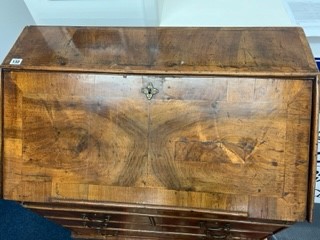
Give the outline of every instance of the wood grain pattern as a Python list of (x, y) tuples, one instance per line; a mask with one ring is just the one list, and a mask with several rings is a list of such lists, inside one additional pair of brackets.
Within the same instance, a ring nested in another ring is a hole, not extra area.
[(298, 28), (183, 28), (97, 28), (75, 27), (51, 27), (31, 26), (25, 28), (15, 46), (4, 61), (4, 67), (9, 68), (16, 68), (9, 64), (12, 58), (18, 57), (24, 59), (19, 69), (40, 69), (66, 71), (82, 71), (95, 72), (151, 74), (180, 74), (239, 75), (266, 75), (270, 76), (281, 75), (293, 75), (300, 76), (308, 74), (314, 75), (317, 70), (311, 51), (306, 40), (302, 29)]
[[(231, 239), (262, 239), (296, 221), (311, 220), (316, 152), (319, 97), (318, 71), (302, 28), (119, 28), (91, 27), (45, 27), (31, 26), (26, 27), (1, 66), (1, 106), (2, 116), (0, 174), (0, 191), (5, 199), (20, 201), (26, 206), (71, 229), (75, 235), (91, 239), (133, 239), (137, 237), (148, 239), (209, 239), (227, 237)], [(21, 65), (10, 65), (11, 58), (23, 58)], [(153, 85), (152, 98), (143, 89)]]
[[(11, 74), (11, 80), (5, 83), (5, 106), (15, 106), (12, 110), (8, 109), (5, 115), (5, 146), (7, 151), (5, 170), (5, 198), (27, 201), (48, 201), (52, 198), (97, 201), (129, 202), (134, 203), (247, 212), (253, 217), (288, 220), (305, 219), (310, 134), (312, 81), (308, 80), (248, 78), (182, 78), (138, 76), (70, 74), (51, 73), (19, 72)], [(151, 81), (160, 92), (151, 101), (147, 100), (140, 89)], [(262, 216), (255, 203), (255, 199), (274, 199), (273, 207)], [(285, 208), (277, 209), (279, 202)], [(15, 155), (11, 154), (10, 148), (15, 149)], [(15, 177), (18, 171), (21, 179)]]

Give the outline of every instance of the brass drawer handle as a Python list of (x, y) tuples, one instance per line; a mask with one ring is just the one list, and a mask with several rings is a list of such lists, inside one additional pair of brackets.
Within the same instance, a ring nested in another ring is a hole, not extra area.
[(226, 235), (214, 235), (210, 236), (212, 239), (227, 239), (228, 236)]
[(212, 239), (227, 239), (229, 234), (218, 234), (220, 235), (216, 234), (212, 234), (208, 232), (207, 233), (207, 238)]
[(229, 235), (229, 233), (225, 234), (211, 234), (207, 232), (207, 238), (212, 239), (227, 239)]
[(152, 99), (153, 95), (157, 94), (159, 91), (158, 89), (154, 88), (153, 84), (151, 82), (149, 83), (148, 83), (147, 87), (141, 89), (141, 92), (146, 95), (147, 99), (150, 100)]
[(85, 213), (83, 214), (81, 214), (83, 220), (87, 220), (99, 222), (109, 222), (111, 217), (110, 215), (104, 215), (100, 218), (99, 219), (95, 213), (92, 217), (92, 215), (89, 215)]
[(83, 222), (83, 226), (91, 229), (102, 230), (106, 230), (104, 229), (108, 228), (108, 222), (102, 222), (100, 223), (99, 221), (99, 224), (95, 224), (94, 222)]
[[(230, 224), (225, 224), (224, 226), (220, 226), (208, 227), (207, 228), (206, 234), (208, 238), (213, 239), (227, 239), (229, 235), (230, 229)], [(222, 234), (217, 234), (214, 232), (218, 232)]]
[(226, 226), (216, 227), (208, 227), (207, 230), (210, 231), (220, 231), (229, 232), (230, 230), (230, 225), (228, 224), (224, 225)]
[(103, 215), (103, 218), (95, 218), (97, 217), (95, 213), (93, 216), (88, 216), (88, 214), (82, 214), (83, 223), (82, 221), (82, 223), (84, 227), (87, 227), (93, 229), (99, 230), (103, 230), (107, 228), (111, 217), (110, 215)]

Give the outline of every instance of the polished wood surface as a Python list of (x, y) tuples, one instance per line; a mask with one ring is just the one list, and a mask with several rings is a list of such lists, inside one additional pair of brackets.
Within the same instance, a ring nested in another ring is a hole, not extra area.
[[(3, 185), (0, 189), (5, 199), (27, 202), (25, 206), (73, 230), (75, 236), (93, 239), (109, 237), (123, 239), (145, 238), (150, 239), (215, 239), (227, 236), (232, 239), (262, 239), (294, 222), (312, 219), (319, 101), (317, 69), (303, 31), (299, 28), (140, 28), (26, 27), (1, 66), (3, 125), (1, 134)], [(20, 64), (11, 63), (11, 59), (22, 59)]]
[(190, 74), (229, 75), (233, 74), (252, 75), (299, 75), (314, 74), (317, 69), (309, 47), (302, 29), (294, 27), (286, 28), (205, 28), (101, 28), (75, 27), (52, 27), (30, 26), (25, 29), (4, 62), (5, 67), (15, 67), (9, 64), (12, 58), (22, 58), (23, 61), (19, 69), (47, 69), (64, 71), (69, 70), (97, 72), (152, 74)]
[[(312, 80), (240, 78), (209, 78), (133, 76), (76, 74), (23, 72), (10, 72), (4, 85), (4, 102), (6, 110), (4, 118), (5, 197), (9, 199), (25, 201), (49, 201), (53, 198), (81, 200), (127, 202), (132, 203), (245, 212), (250, 217), (257, 218), (291, 220), (302, 220), (306, 218), (306, 204), (309, 155), (312, 88)], [(150, 101), (139, 90), (150, 81), (160, 92)]]

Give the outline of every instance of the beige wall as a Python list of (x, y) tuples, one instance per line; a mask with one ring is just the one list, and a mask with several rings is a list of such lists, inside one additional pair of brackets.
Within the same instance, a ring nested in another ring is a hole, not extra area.
[(308, 40), (310, 44), (312, 51), (315, 57), (320, 57), (320, 37), (308, 37)]
[(4, 58), (12, 46), (22, 30), (26, 25), (31, 25), (35, 23), (26, 6), (23, 0), (4, 0), (6, 1), (1, 1), (0, 14), (0, 62), (2, 62)]

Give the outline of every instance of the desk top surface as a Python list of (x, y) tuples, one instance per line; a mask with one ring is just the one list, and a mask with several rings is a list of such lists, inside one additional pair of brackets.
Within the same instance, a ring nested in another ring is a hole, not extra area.
[[(67, 71), (79, 71), (136, 74), (176, 74), (183, 75), (187, 74), (200, 75), (267, 75), (293, 75), (300, 76), (308, 74), (316, 74), (317, 68), (302, 28), (292, 27), (216, 28), (145, 28), (137, 27), (133, 28), (99, 27), (58, 27), (30, 26), (25, 28), (4, 61), (2, 67), (8, 68)], [(17, 59), (18, 63), (11, 62)]]

